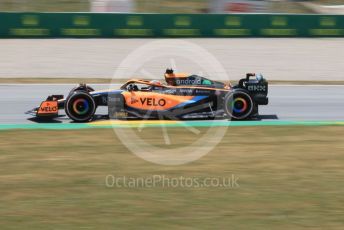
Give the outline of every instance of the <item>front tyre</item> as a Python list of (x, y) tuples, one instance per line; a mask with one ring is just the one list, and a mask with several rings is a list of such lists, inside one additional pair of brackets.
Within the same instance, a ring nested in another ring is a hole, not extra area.
[(93, 98), (88, 92), (82, 91), (77, 91), (73, 92), (67, 97), (65, 105), (65, 111), (68, 117), (74, 121), (77, 122), (86, 122), (91, 120), (95, 114), (96, 106), (95, 102)]
[(251, 96), (246, 92), (242, 90), (236, 90), (238, 91), (234, 91), (227, 94), (224, 100), (224, 106), (226, 114), (231, 118), (233, 118), (237, 120), (243, 120), (249, 118), (252, 114), (252, 113), (254, 106)]
[(69, 93), (70, 96), (73, 92), (78, 91), (84, 91), (89, 93), (95, 91), (93, 88), (85, 84), (79, 84), (78, 86), (73, 88)]

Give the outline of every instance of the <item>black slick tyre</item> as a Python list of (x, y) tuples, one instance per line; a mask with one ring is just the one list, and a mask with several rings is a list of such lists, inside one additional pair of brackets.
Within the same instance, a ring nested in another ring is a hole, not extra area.
[(65, 104), (65, 111), (68, 117), (74, 121), (77, 122), (86, 122), (90, 121), (93, 117), (95, 113), (96, 109), (96, 104), (93, 98), (88, 92), (82, 91), (73, 91), (67, 98)]

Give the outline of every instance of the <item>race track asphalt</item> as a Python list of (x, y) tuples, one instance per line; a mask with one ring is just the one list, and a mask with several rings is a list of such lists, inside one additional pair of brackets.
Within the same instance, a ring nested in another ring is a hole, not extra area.
[[(155, 79), (162, 76), (167, 67), (172, 67), (179, 72), (196, 73), (203, 73), (217, 80), (240, 79), (247, 72), (263, 73), (270, 80), (290, 80), (294, 81), (305, 80), (332, 81), (343, 81), (344, 64), (344, 38), (232, 38), (228, 39), (210, 38), (192, 38), (188, 39), (0, 39), (0, 77), (5, 78), (68, 78), (72, 77), (81, 78), (128, 78), (121, 73), (117, 75), (116, 71), (122, 69), (130, 76), (139, 76), (147, 78), (153, 75)], [(222, 68), (211, 69), (209, 53), (221, 64)], [(123, 66), (119, 64), (124, 60), (128, 61), (129, 54), (139, 55), (139, 59), (128, 63)], [(202, 64), (196, 62), (204, 58), (210, 62), (207, 64)], [(140, 48), (146, 48), (146, 52), (140, 52)], [(137, 68), (134, 73), (127, 73)], [(183, 40), (186, 44), (180, 44)]]
[[(264, 121), (276, 120), (287, 121), (340, 121), (344, 120), (344, 85), (332, 86), (313, 86), (271, 85), (269, 89), (269, 105), (260, 107), (260, 118)], [(68, 84), (2, 84), (0, 87), (0, 124), (23, 124), (34, 123), (30, 119), (30, 115), (25, 114), (26, 111), (38, 106), (43, 99), (44, 101), (49, 94), (67, 94), (74, 85)], [(108, 85), (91, 85), (96, 89), (109, 89)], [(106, 113), (107, 109), (103, 107), (97, 110), (97, 114)], [(58, 120), (67, 123), (71, 121), (65, 117)], [(113, 88), (119, 88), (114, 85)]]

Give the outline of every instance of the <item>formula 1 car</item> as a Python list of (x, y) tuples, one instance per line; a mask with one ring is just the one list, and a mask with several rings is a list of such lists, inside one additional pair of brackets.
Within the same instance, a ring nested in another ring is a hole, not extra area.
[(65, 99), (63, 95), (51, 95), (39, 105), (41, 106), (26, 112), (35, 116), (40, 119), (51, 119), (58, 116), (58, 111), (64, 109), (67, 116), (75, 122), (87, 122), (94, 119), (96, 110), (98, 106), (108, 106), (108, 113), (106, 116), (112, 119), (206, 119), (218, 118), (241, 120), (253, 118), (258, 115), (258, 105), (268, 105), (268, 83), (261, 74), (257, 74), (249, 73), (234, 86), (195, 75), (182, 74), (174, 73), (172, 69), (167, 69), (165, 75), (166, 84), (156, 81), (141, 80), (133, 79), (128, 81), (118, 89), (111, 89), (99, 91), (95, 91), (89, 86), (82, 84), (72, 89)]

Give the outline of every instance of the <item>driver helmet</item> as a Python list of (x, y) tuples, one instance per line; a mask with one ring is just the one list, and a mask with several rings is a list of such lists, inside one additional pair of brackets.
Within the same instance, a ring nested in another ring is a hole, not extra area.
[(170, 69), (166, 69), (165, 74), (164, 73), (165, 80), (168, 85), (175, 85), (175, 75), (173, 70), (172, 68)]

